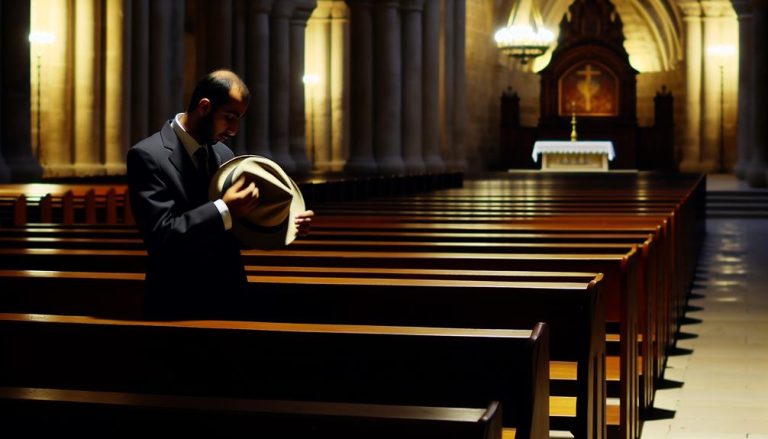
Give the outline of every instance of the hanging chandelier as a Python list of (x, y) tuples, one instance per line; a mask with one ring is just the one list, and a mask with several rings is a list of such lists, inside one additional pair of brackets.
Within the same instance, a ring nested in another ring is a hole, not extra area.
[(494, 38), (501, 52), (511, 57), (518, 58), (524, 64), (531, 58), (537, 57), (545, 53), (554, 38), (554, 34), (543, 26), (543, 21), (539, 12), (531, 0), (518, 0), (513, 7), (507, 25), (496, 32)]

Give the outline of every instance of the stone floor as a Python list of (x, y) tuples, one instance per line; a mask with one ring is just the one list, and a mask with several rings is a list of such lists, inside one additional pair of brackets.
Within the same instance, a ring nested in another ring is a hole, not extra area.
[[(644, 421), (641, 439), (705, 439), (768, 438), (768, 219), (708, 219), (706, 238), (686, 316), (677, 345), (677, 352), (669, 358), (665, 374), (665, 384), (655, 395), (654, 414), (657, 419)], [(728, 175), (708, 179), (708, 190), (743, 190), (738, 181)]]

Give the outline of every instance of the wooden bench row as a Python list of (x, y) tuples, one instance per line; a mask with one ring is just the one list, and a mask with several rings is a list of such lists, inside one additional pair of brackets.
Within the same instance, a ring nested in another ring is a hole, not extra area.
[[(576, 432), (576, 437), (604, 437), (600, 430), (594, 435), (588, 430), (604, 428), (605, 406), (604, 388), (605, 366), (604, 300), (600, 287), (602, 276), (584, 273), (504, 273), (504, 277), (495, 274), (496, 281), (460, 280), (449, 278), (447, 273), (439, 273), (443, 279), (430, 279), (424, 273), (417, 279), (415, 273), (406, 273), (410, 278), (384, 277), (399, 274), (397, 270), (390, 270), (379, 279), (334, 277), (323, 277), (291, 276), (284, 272), (275, 277), (268, 272), (284, 267), (274, 267), (265, 273), (249, 275), (251, 291), (238, 306), (238, 314), (228, 318), (267, 321), (488, 328), (511, 328), (527, 327), (538, 321), (547, 321), (552, 331), (550, 347), (553, 393), (567, 409), (556, 413), (551, 422), (554, 428)], [(0, 280), (8, 287), (0, 299), (7, 311), (109, 316), (130, 319), (140, 310), (143, 274), (138, 273), (101, 273), (1, 271)], [(613, 370), (614, 380), (618, 381), (618, 370)], [(610, 416), (618, 418), (617, 409)]]
[[(133, 392), (117, 392), (25, 387), (0, 387), (0, 421), (5, 431), (28, 431), (32, 428), (35, 436), (76, 436), (80, 438), (131, 438), (151, 436), (237, 438), (246, 432), (251, 436), (302, 439), (310, 437), (330, 437), (347, 439), (368, 438), (432, 438), (498, 439), (502, 437), (501, 406), (496, 400), (484, 408), (466, 408), (320, 402), (146, 394)], [(512, 431), (503, 436), (510, 439)]]
[(243, 398), (458, 407), (485, 407), (492, 401), (500, 401), (503, 407), (502, 423), (516, 428), (516, 437), (542, 439), (548, 437), (548, 368), (548, 332), (545, 324), (536, 324), (532, 330), (499, 330), (299, 324), (220, 321), (155, 322), (99, 319), (83, 317), (0, 313), (0, 385), (7, 387), (30, 387), (226, 398)]
[[(532, 254), (529, 249), (507, 236), (498, 241), (473, 240), (468, 235), (481, 233), (491, 235), (483, 230), (497, 231), (504, 230), (511, 231), (540, 226), (563, 233), (575, 227), (584, 230), (618, 222), (625, 227), (623, 234), (633, 226), (635, 231), (648, 232), (656, 223), (657, 231), (651, 231), (654, 246), (641, 244), (638, 273), (637, 286), (641, 310), (637, 311), (637, 307), (631, 306), (630, 312), (638, 312), (637, 317), (639, 333), (646, 342), (642, 344), (644, 363), (650, 358), (656, 363), (661, 357), (657, 351), (661, 349), (656, 341), (657, 334), (663, 334), (663, 310), (676, 304), (681, 287), (685, 282), (685, 274), (672, 281), (665, 281), (660, 268), (671, 262), (690, 264), (688, 257), (696, 246), (690, 239), (696, 235), (684, 226), (695, 222), (693, 203), (687, 202), (675, 205), (667, 200), (657, 199), (642, 203), (626, 203), (616, 208), (600, 208), (600, 202), (584, 205), (583, 209), (565, 208), (555, 203), (542, 209), (508, 208), (504, 210), (489, 207), (483, 212), (473, 212), (465, 202), (448, 202), (446, 208), (433, 216), (429, 212), (435, 203), (423, 201), (415, 208), (396, 203), (366, 203), (363, 209), (343, 212), (344, 205), (328, 206), (333, 209), (341, 207), (343, 215), (331, 217), (332, 209), (318, 218), (328, 219), (327, 225), (320, 221), (316, 230), (328, 233), (327, 237), (305, 242), (305, 247), (282, 259), (276, 272), (291, 285), (305, 282), (317, 286), (323, 267), (330, 267), (341, 262), (349, 273), (359, 269), (387, 270), (388, 264), (379, 258), (405, 258), (408, 269), (416, 269), (412, 262), (424, 260), (426, 269), (435, 271), (455, 269), (452, 261), (435, 267), (426, 264), (426, 259), (435, 257), (435, 252), (430, 253), (426, 250), (429, 246), (452, 252), (459, 252), (463, 249), (493, 246), (497, 256), (513, 260), (519, 254), (521, 259)], [(464, 235), (452, 237), (442, 241), (425, 236), (417, 236), (413, 225), (424, 231), (429, 226), (444, 228), (448, 224), (466, 226), (466, 230), (445, 232)], [(398, 242), (384, 242), (387, 238), (376, 239), (373, 235), (382, 230), (381, 225), (389, 227), (388, 233), (393, 234), (403, 230), (411, 234), (408, 239)], [(342, 232), (346, 228), (354, 228), (348, 224), (358, 224), (356, 240), (341, 241), (332, 234)], [(557, 245), (557, 237), (550, 236), (542, 248), (549, 249), (554, 256), (561, 256), (565, 247)], [(606, 235), (599, 244), (622, 244), (613, 249), (637, 243), (610, 240)], [(633, 337), (620, 335), (624, 347), (635, 345)], [(332, 263), (333, 257), (321, 254), (334, 251), (343, 253), (343, 257)], [(633, 435), (631, 421), (624, 420), (622, 424), (626, 434)], [(351, 250), (371, 247), (375, 256), (361, 256), (364, 252)], [(479, 259), (485, 263), (496, 255), (485, 251)], [(629, 304), (621, 295), (625, 292), (617, 289), (619, 303)], [(250, 263), (259, 263), (258, 255), (248, 254)], [(600, 210), (599, 216), (587, 212), (590, 207)], [(595, 246), (610, 253), (611, 245)], [(525, 244), (537, 244), (529, 247), (536, 248), (540, 245), (530, 238)], [(636, 213), (627, 214), (626, 209), (635, 205)], [(657, 255), (643, 253), (648, 249), (657, 249)], [(302, 277), (290, 278), (286, 273), (297, 273)], [(537, 222), (531, 222), (527, 215), (534, 215)], [(658, 229), (660, 219), (664, 222), (660, 234)], [(674, 199), (674, 192), (670, 191), (666, 198)], [(409, 227), (396, 229), (391, 226), (403, 226), (405, 223)], [(460, 258), (467, 254), (449, 253)], [(586, 240), (582, 242), (588, 247), (594, 246)], [(656, 346), (649, 355), (646, 348)], [(629, 409), (634, 404), (628, 403), (623, 409)], [(458, 191), (453, 190), (453, 196), (461, 196)], [(607, 274), (606, 282), (615, 276)], [(307, 259), (302, 263), (295, 263), (303, 258)], [(452, 256), (446, 256), (447, 260), (456, 259)], [(360, 258), (365, 259), (365, 263), (357, 262)], [(490, 269), (500, 269), (496, 264)], [(673, 316), (675, 311), (670, 311), (668, 315)], [(398, 276), (413, 276), (405, 273)], [(307, 276), (316, 278), (307, 281)], [(516, 223), (508, 222), (512, 217)], [(642, 300), (651, 301), (643, 305)], [(318, 264), (321, 257), (325, 262)], [(397, 209), (393, 216), (391, 209)], [(372, 226), (370, 220), (377, 222)], [(359, 216), (361, 212), (368, 216)], [(543, 255), (552, 259), (551, 255)], [(653, 317), (647, 319), (646, 314)], [(603, 194), (608, 197), (615, 195)], [(363, 229), (360, 224), (368, 227)], [(631, 279), (625, 279), (634, 284)], [(625, 324), (633, 325), (631, 321)]]

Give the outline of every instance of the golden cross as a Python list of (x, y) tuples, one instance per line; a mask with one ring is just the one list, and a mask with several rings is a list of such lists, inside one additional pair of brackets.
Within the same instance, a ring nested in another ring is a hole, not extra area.
[(585, 108), (587, 112), (591, 111), (591, 98), (599, 89), (599, 83), (593, 82), (592, 80), (593, 76), (601, 75), (601, 72), (597, 70), (593, 70), (591, 64), (587, 64), (584, 70), (577, 71), (577, 75), (585, 77), (584, 81), (579, 81), (577, 84), (577, 88), (585, 98)]

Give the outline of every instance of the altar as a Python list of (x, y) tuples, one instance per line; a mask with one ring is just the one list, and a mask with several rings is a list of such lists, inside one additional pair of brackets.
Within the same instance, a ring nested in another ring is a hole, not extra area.
[(609, 171), (608, 162), (614, 160), (615, 154), (612, 141), (535, 141), (532, 156), (534, 162), (538, 162), (538, 156), (542, 155), (542, 171), (585, 172), (594, 172)]

